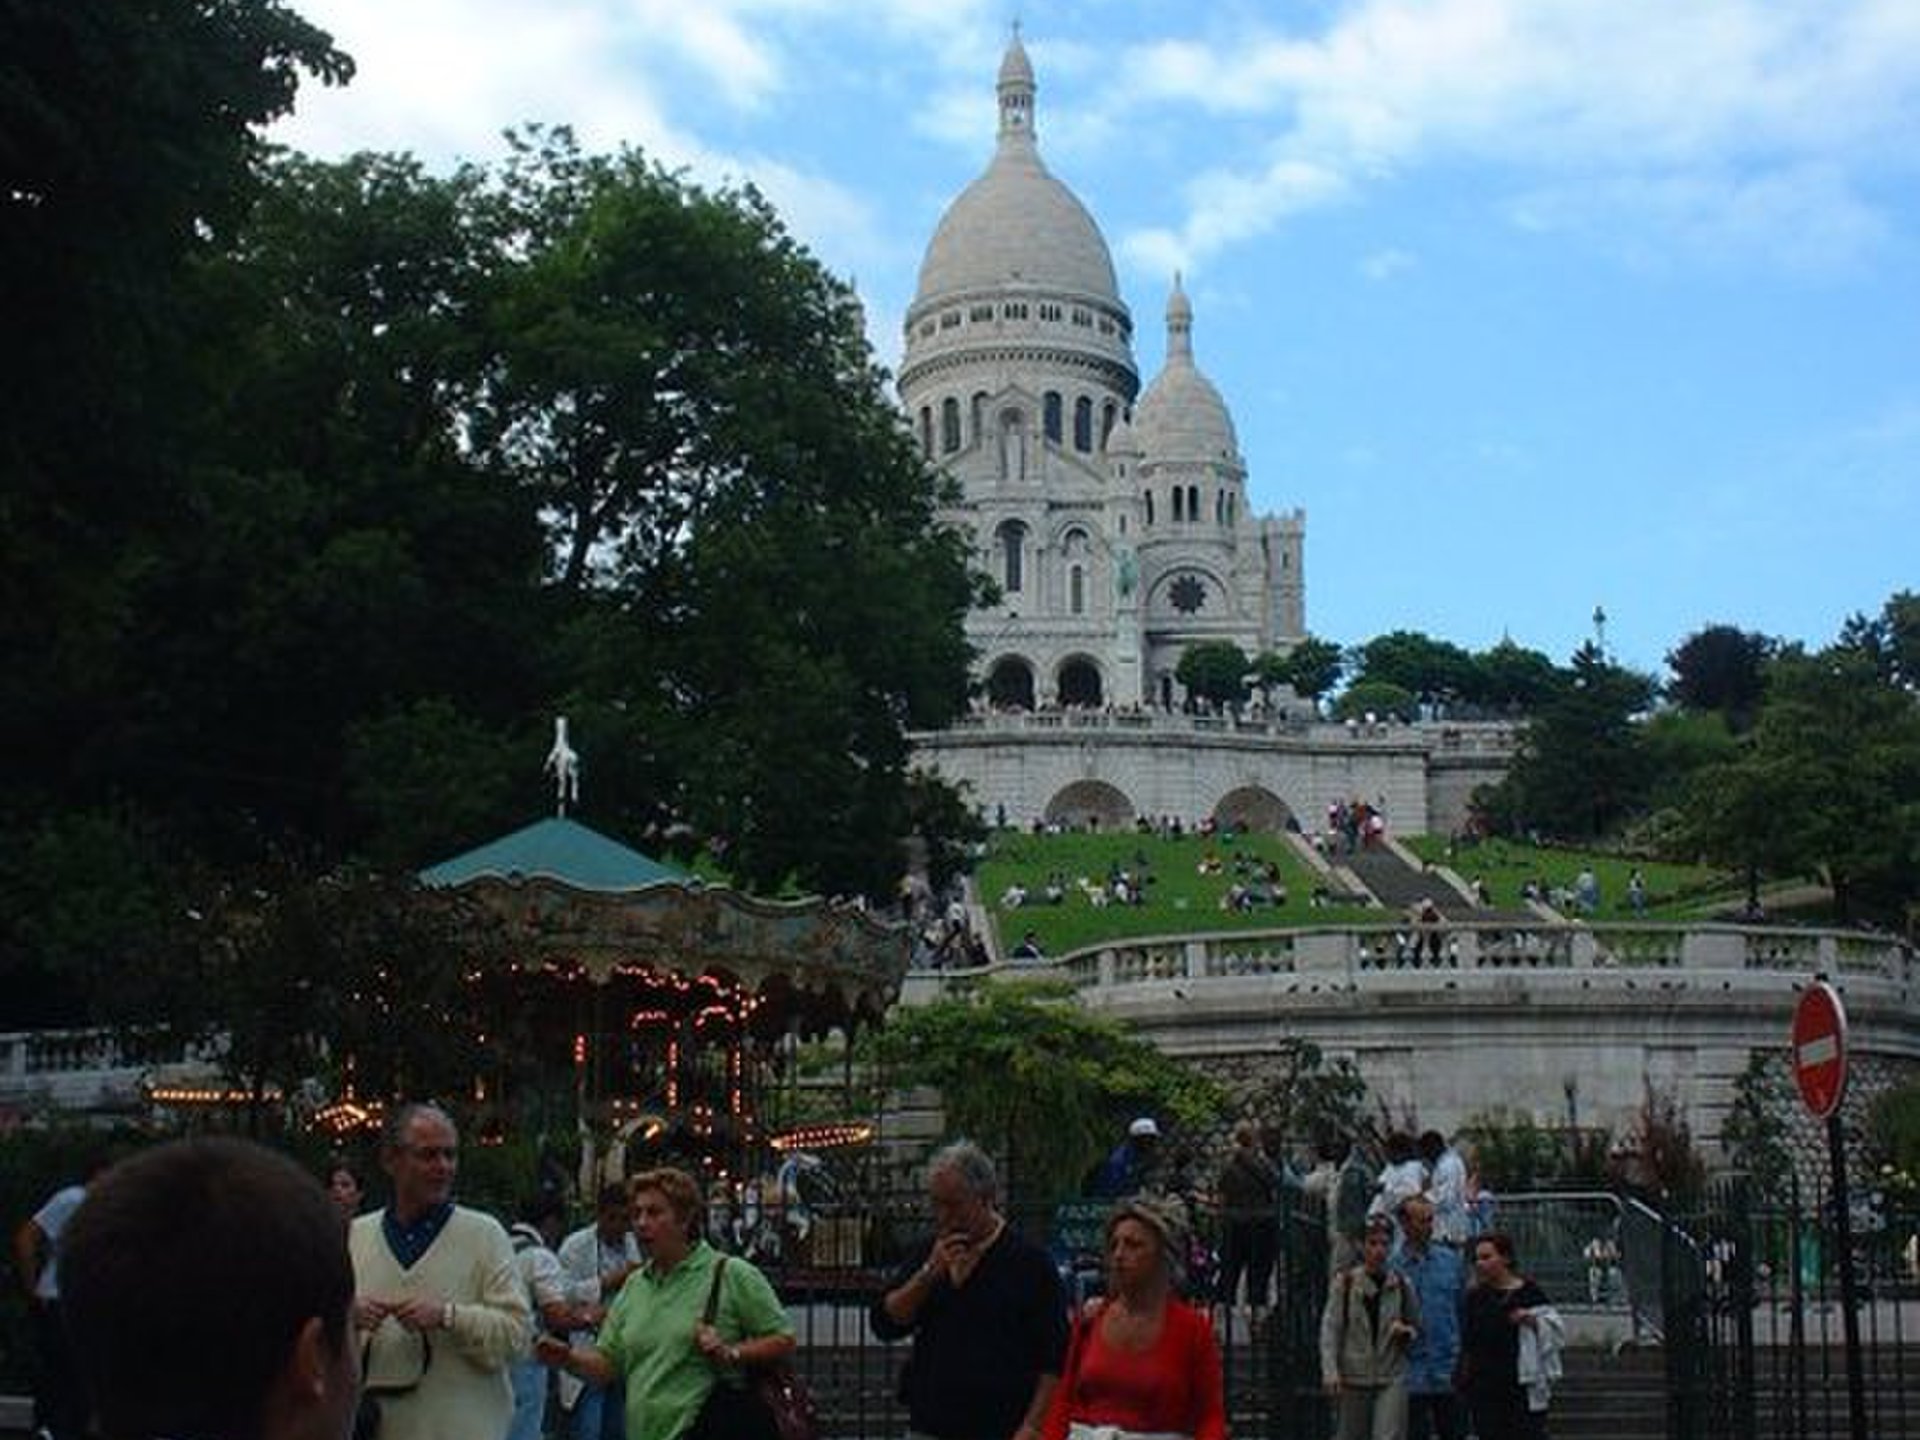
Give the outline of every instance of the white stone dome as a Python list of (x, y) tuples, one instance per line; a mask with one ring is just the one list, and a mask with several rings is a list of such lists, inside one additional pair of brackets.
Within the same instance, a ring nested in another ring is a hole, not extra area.
[(1238, 467), (1240, 463), (1236, 432), (1228, 409), (1216, 386), (1194, 365), (1191, 343), (1192, 308), (1177, 278), (1167, 309), (1168, 342), (1166, 364), (1136, 405), (1133, 425), (1142, 454), (1151, 461), (1226, 462)]
[(943, 296), (1021, 286), (1120, 304), (1118, 287), (1110, 251), (1093, 217), (1069, 188), (1049, 173), (1038, 155), (1033, 126), (1034, 76), (1024, 49), (1015, 37), (999, 72), (1000, 128), (998, 146), (989, 167), (955, 199), (937, 227), (922, 261), (915, 303), (916, 307)]

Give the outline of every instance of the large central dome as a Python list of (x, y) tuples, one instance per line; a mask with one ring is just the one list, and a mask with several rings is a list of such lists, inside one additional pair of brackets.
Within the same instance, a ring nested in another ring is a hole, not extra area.
[(962, 293), (1026, 286), (1120, 305), (1111, 253), (1092, 216), (1068, 188), (1048, 172), (1038, 155), (1033, 126), (1034, 75), (1024, 49), (1016, 38), (1009, 48), (999, 74), (1000, 127), (997, 151), (987, 170), (957, 197), (938, 226), (921, 266), (915, 306)]

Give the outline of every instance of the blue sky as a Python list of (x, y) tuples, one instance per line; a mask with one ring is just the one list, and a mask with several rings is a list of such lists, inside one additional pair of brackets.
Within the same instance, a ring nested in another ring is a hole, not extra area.
[(1159, 370), (1169, 280), (1181, 270), (1195, 307), (1195, 355), (1232, 408), (1257, 510), (1307, 510), (1307, 617), (1313, 632), (1345, 644), (1412, 627), (1479, 649), (1508, 635), (1564, 661), (1605, 607), (1609, 650), (1648, 670), (1693, 629), (1720, 621), (1816, 644), (1920, 574), (1920, 3), (1889, 0), (1036, 0), (1022, 6), (961, 0), (292, 0), (360, 63), (347, 90), (311, 90), (275, 138), (317, 155), (407, 149), (436, 165), (498, 156), (500, 130), (526, 120), (569, 123), (596, 150), (632, 144), (702, 181), (751, 180), (830, 269), (858, 284), (878, 355), (892, 366), (924, 246), (945, 207), (992, 153), (995, 71), (1015, 17), (1036, 67), (1041, 154), (1102, 224), (1135, 318), (1142, 381)]

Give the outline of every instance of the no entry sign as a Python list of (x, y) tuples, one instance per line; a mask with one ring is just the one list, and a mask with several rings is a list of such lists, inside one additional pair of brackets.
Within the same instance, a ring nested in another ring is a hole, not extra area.
[(1845, 1092), (1847, 1080), (1847, 1028), (1844, 1008), (1837, 992), (1826, 982), (1815, 982), (1806, 989), (1796, 1006), (1791, 1033), (1794, 1076), (1804, 1103), (1816, 1118), (1827, 1119), (1837, 1111)]

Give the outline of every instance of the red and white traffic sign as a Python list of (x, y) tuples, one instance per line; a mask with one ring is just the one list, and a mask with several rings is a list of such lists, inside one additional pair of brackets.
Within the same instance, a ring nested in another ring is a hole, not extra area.
[(1826, 982), (1814, 982), (1802, 993), (1794, 1014), (1791, 1035), (1794, 1076), (1803, 1100), (1816, 1119), (1827, 1119), (1836, 1112), (1845, 1093), (1848, 1075), (1846, 1015), (1839, 994)]

